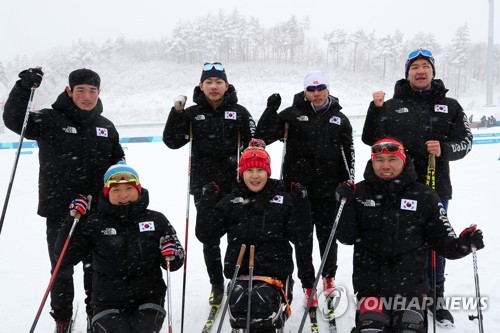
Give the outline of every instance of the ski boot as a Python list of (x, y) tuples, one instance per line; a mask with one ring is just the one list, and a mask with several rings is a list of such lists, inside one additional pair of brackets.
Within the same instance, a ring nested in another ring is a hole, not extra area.
[(56, 321), (56, 326), (54, 332), (55, 333), (71, 333), (72, 327), (73, 322), (72, 319), (69, 319), (65, 320), (60, 320)]
[(216, 284), (212, 285), (211, 293), (209, 299), (209, 304), (212, 305), (221, 305), (224, 294), (224, 285), (223, 283), (221, 284)]

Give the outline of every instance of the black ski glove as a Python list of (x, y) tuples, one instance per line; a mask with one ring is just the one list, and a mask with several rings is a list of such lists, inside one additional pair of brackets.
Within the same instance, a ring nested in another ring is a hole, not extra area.
[(356, 186), (354, 182), (349, 180), (349, 181), (344, 182), (337, 187), (335, 195), (337, 201), (341, 201), (341, 200), (344, 196), (346, 199), (346, 204), (349, 204), (353, 199), (355, 195), (356, 190)]
[(292, 196), (302, 198), (306, 198), (307, 196), (307, 190), (302, 184), (295, 182), (291, 182), (290, 187)]
[(211, 197), (216, 198), (218, 197), (220, 192), (220, 188), (216, 183), (212, 181), (204, 186), (202, 190), (202, 196), (205, 197)]
[(20, 83), (22, 87), (26, 89), (37, 88), (40, 86), (44, 74), (40, 67), (36, 67), (38, 68), (30, 68), (19, 73), (19, 77), (21, 78)]
[(281, 104), (281, 97), (279, 93), (275, 93), (271, 95), (270, 95), (267, 100), (267, 108), (273, 110), (273, 111), (277, 111), (279, 108)]
[(474, 224), (469, 227), (463, 230), (460, 234), (456, 244), (464, 253), (471, 253), (471, 246), (474, 245), (478, 250), (484, 248), (483, 235), (481, 230), (476, 228), (478, 227)]

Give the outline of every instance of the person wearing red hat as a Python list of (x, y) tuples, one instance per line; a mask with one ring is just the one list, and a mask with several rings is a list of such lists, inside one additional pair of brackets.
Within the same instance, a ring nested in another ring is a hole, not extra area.
[(346, 245), (354, 245), (353, 260), (353, 286), (358, 302), (356, 317), (356, 332), (411, 332), (420, 333), (427, 332), (427, 307), (434, 301), (426, 296), (430, 287), (427, 277), (428, 253), (432, 249), (449, 259), (458, 259), (470, 254), (472, 245), (481, 250), (484, 246), (482, 232), (474, 225), (467, 228), (457, 237), (448, 219), (446, 211), (437, 194), (434, 190), (417, 181), (417, 176), (412, 160), (407, 157), (402, 142), (394, 138), (385, 137), (376, 141), (371, 147), (371, 158), (367, 163), (364, 174), (364, 180), (358, 183), (346, 182), (337, 187), (336, 193), (337, 201), (345, 200), (337, 230), (337, 240)]
[[(365, 144), (372, 145), (379, 138), (385, 136), (394, 136), (399, 138), (405, 143), (407, 156), (412, 159), (416, 170), (419, 182), (426, 184), (429, 160), (429, 155), (435, 155), (435, 188), (445, 208), (448, 209), (448, 203), (452, 198), (452, 188), (449, 162), (464, 158), (471, 151), (473, 138), (469, 125), (468, 119), (462, 107), (457, 100), (446, 96), (448, 91), (442, 80), (436, 78), (435, 58), (430, 50), (419, 48), (409, 53), (405, 66), (405, 77), (395, 83), (394, 98), (384, 101), (385, 93), (381, 91), (374, 92), (372, 101), (369, 106), (362, 134), (362, 139)], [(436, 263), (436, 293), (438, 300), (443, 298), (445, 275), (445, 258), (438, 255)], [(452, 326), (454, 321), (452, 314), (445, 308), (436, 308), (436, 317), (438, 324), (445, 326)], [(433, 275), (429, 272), (429, 279)]]
[[(48, 251), (52, 270), (57, 262), (54, 253), (54, 245), (61, 226), (67, 215), (67, 205), (80, 193), (89, 193), (96, 199), (102, 187), (101, 178), (109, 167), (124, 158), (124, 153), (119, 141), (119, 135), (113, 123), (102, 115), (103, 107), (100, 97), (100, 76), (91, 69), (82, 68), (73, 71), (69, 74), (67, 86), (59, 95), (51, 107), (29, 113), (25, 129), (25, 138), (37, 141), (39, 152), (38, 215), (46, 218), (46, 234)], [(6, 127), (19, 134), (23, 132), (23, 125), (32, 89), (37, 88), (41, 85), (44, 73), (41, 68), (32, 68), (22, 71), (5, 104), (3, 117)], [(70, 329), (72, 318), (74, 293), (73, 274), (73, 267), (66, 267), (61, 269), (51, 288), (50, 314), (56, 320), (56, 333), (65, 333)], [(86, 310), (88, 318), (92, 317), (92, 310), (90, 305), (91, 285), (92, 280), (91, 259), (87, 258), (83, 266)]]
[[(254, 274), (262, 280), (254, 282), (256, 287), (252, 292), (252, 313), (259, 314), (259, 318), (253, 315), (251, 323), (252, 332), (272, 332), (282, 327), (288, 315), (285, 310), (288, 298), (288, 304), (292, 299), (293, 281), (291, 277), (294, 267), (290, 242), (294, 244), (299, 278), (304, 288), (312, 288), (315, 279), (312, 261), (312, 228), (309, 202), (306, 189), (301, 184), (293, 184), (291, 192), (285, 190), (283, 181), (270, 178), (271, 174), (270, 155), (266, 152), (264, 140), (253, 139), (242, 154), (239, 165), (240, 182), (231, 194), (223, 196), (217, 184), (213, 183), (207, 184), (203, 189), (203, 194), (199, 204), (196, 226), (196, 236), (203, 242), (212, 242), (221, 238), (227, 234), (227, 248), (224, 261), (224, 274), (229, 280), (233, 276), (238, 255), (242, 244), (246, 245), (247, 250), (240, 268), (238, 282), (229, 300), (231, 315), (231, 324), (233, 328), (245, 328), (247, 303), (247, 289), (245, 285), (248, 279), (249, 251), (250, 245), (255, 245), (255, 263)], [(274, 308), (276, 296), (281, 302)], [(288, 290), (282, 290), (288, 284)]]
[(175, 271), (182, 267), (184, 260), (184, 251), (173, 226), (162, 213), (148, 209), (149, 201), (149, 192), (141, 186), (138, 173), (123, 161), (107, 169), (103, 179), (103, 186), (96, 208), (89, 213), (90, 204), (86, 198), (82, 196), (73, 200), (69, 208), (70, 214), (61, 228), (55, 247), (56, 255), (60, 254), (73, 224), (73, 218), (77, 212), (81, 215), (80, 221), (75, 228), (70, 242), (62, 262), (65, 267), (75, 265), (88, 255), (92, 254), (93, 286), (92, 302), (93, 316), (91, 320), (92, 329), (97, 333), (116, 332), (140, 332), (147, 333), (160, 332), (166, 313), (164, 306), (167, 287), (162, 276), (161, 268), (166, 269), (166, 260), (170, 262), (170, 270)]

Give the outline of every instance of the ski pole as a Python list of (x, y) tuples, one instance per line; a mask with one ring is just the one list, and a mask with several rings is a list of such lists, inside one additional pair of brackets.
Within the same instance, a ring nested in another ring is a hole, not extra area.
[(237, 144), (237, 154), (236, 158), (237, 160), (236, 177), (237, 182), (239, 183), (240, 178), (239, 177), (239, 169), (240, 165), (239, 163), (241, 151), (241, 141), (240, 132), (238, 129)]
[(350, 170), (346, 157), (345, 152), (342, 145), (341, 147), (340, 147), (340, 148), (346, 170), (350, 180), (352, 180), (354, 183), (354, 176), (355, 175), (351, 174)]
[(479, 333), (484, 333), (483, 320), (482, 310), (481, 307), (480, 303), (481, 297), (479, 283), (478, 269), (476, 247), (473, 243), (471, 247), (473, 260), (474, 277), (475, 285), (475, 289), (477, 304), (477, 316), (471, 315), (469, 315), (469, 320), (473, 321), (474, 319), (478, 319), (478, 325)]
[(243, 258), (244, 255), (246, 250), (246, 245), (242, 243), (240, 250), (240, 251), (235, 268), (232, 278), (230, 281), (229, 285), (228, 290), (226, 301), (224, 304), (223, 311), (220, 318), (219, 325), (216, 333), (220, 333), (222, 328), (223, 322), (228, 308), (230, 297), (234, 288), (234, 287)]
[[(81, 213), (77, 211), (74, 218), (73, 223), (65, 242), (53, 271), (48, 285), (36, 315), (31, 327), (29, 333), (33, 333), (39, 319), (45, 303), (47, 299), (58, 272), (67, 249), (69, 245), (70, 240), (79, 221), (81, 217)], [(87, 198), (88, 203), (90, 208), (92, 197), (90, 194)]]
[(251, 298), (252, 294), (253, 278), (254, 262), (255, 246), (251, 244), (250, 248), (249, 263), (249, 270), (248, 291), (248, 296), (247, 311), (246, 332), (250, 332), (251, 314)]
[(166, 266), (167, 286), (167, 298), (168, 304), (167, 308), (168, 314), (168, 333), (172, 333), (172, 318), (171, 289), (170, 268), (170, 260), (166, 259)]
[(32, 86), (30, 95), (23, 123), (19, 141), (16, 153), (9, 183), (4, 203), (0, 220), (0, 235), (1, 233), (5, 217), (10, 196), (13, 185), (14, 178), (16, 173), (19, 157), (23, 142), (28, 121), (35, 90), (38, 86)]
[(283, 146), (282, 156), (281, 165), (280, 176), (280, 180), (283, 180), (283, 170), (286, 153), (286, 149), (288, 136), (289, 123), (287, 122), (286, 121), (284, 129)]
[(308, 300), (306, 308), (299, 327), (298, 333), (302, 332), (305, 322), (306, 318), (308, 315), (309, 309), (317, 289), (317, 285), (321, 277), (321, 273), (326, 261), (331, 246), (333, 242), (337, 227), (345, 204), (347, 199), (346, 197), (342, 197), (340, 205), (333, 225), (331, 231), (321, 262), (320, 266), (317, 273), (316, 278), (313, 285), (311, 296)]
[(192, 133), (192, 124), (190, 123), (189, 135), (189, 139), (188, 176), (187, 186), (186, 211), (185, 234), (185, 243), (184, 247), (185, 251), (183, 274), (182, 304), (181, 309), (181, 333), (183, 333), (184, 324), (185, 304), (186, 287), (187, 271), (188, 246), (189, 221), (190, 203), (190, 193), (191, 173), (192, 151), (193, 134)]
[[(437, 256), (435, 251), (431, 249), (431, 269), (432, 271), (431, 276), (432, 280), (431, 283), (431, 287), (433, 291), (433, 301), (434, 303), (432, 308), (433, 318), (433, 332), (436, 332), (436, 325), (437, 295), (436, 287), (437, 283), (436, 279), (437, 275)], [(426, 181), (426, 185), (435, 190), (435, 155), (430, 153), (429, 158), (427, 172)]]

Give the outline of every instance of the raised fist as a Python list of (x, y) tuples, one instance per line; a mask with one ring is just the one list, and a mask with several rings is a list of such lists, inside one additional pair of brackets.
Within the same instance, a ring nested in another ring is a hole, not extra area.
[(40, 67), (36, 67), (38, 68), (30, 68), (19, 73), (19, 77), (21, 78), (20, 83), (23, 88), (29, 89), (33, 88), (37, 88), (40, 86), (44, 74)]
[(179, 111), (183, 111), (184, 109), (185, 104), (187, 100), (187, 97), (182, 95), (177, 95), (173, 100), (175, 110)]

